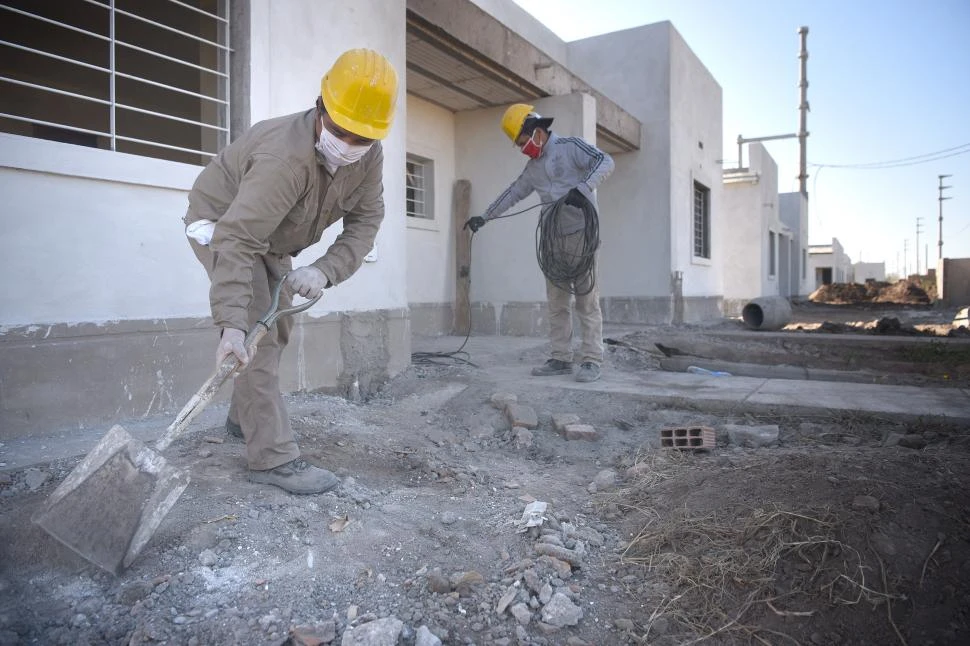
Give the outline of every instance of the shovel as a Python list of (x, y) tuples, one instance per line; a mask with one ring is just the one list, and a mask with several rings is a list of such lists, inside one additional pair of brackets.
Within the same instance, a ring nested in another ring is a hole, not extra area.
[[(42, 508), (31, 517), (33, 521), (74, 552), (116, 576), (133, 562), (187, 486), (190, 479), (188, 472), (171, 466), (161, 454), (208, 404), (223, 384), (239, 367), (238, 358), (230, 354), (184, 407), (153, 448), (133, 437), (121, 425), (115, 425), (51, 495)], [(297, 306), (279, 311), (279, 301), (286, 274), (275, 288), (270, 308), (246, 336), (245, 345), (251, 357), (260, 340), (280, 317), (304, 311), (317, 302), (323, 293)]]

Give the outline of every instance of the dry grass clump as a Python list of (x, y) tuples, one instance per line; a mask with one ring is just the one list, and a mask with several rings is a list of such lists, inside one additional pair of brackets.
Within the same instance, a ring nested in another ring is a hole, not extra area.
[(847, 531), (836, 514), (828, 508), (789, 510), (776, 506), (753, 509), (745, 514), (692, 514), (687, 508), (661, 513), (648, 505), (648, 490), (677, 475), (678, 467), (670, 461), (673, 452), (638, 462), (638, 477), (630, 488), (612, 495), (611, 504), (637, 510), (645, 519), (643, 527), (627, 545), (621, 557), (624, 562), (645, 566), (645, 577), (656, 581), (658, 574), (667, 591), (645, 624), (646, 633), (634, 637), (642, 643), (650, 643), (650, 624), (662, 615), (688, 629), (693, 636), (684, 644), (692, 644), (719, 635), (732, 635), (748, 642), (799, 644), (793, 637), (759, 625), (759, 619), (769, 615), (784, 617), (809, 617), (833, 605), (886, 604), (887, 616), (901, 643), (906, 644), (892, 619), (891, 601), (904, 598), (892, 592), (881, 560), (876, 568), (867, 565), (860, 550), (846, 542)]

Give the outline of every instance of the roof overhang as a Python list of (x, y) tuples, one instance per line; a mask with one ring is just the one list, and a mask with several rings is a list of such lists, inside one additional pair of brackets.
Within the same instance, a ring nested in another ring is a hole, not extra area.
[(407, 0), (407, 91), (432, 103), (456, 112), (532, 101), (539, 98), (581, 92), (590, 94), (596, 99), (597, 145), (607, 152), (614, 153), (636, 150), (640, 148), (641, 124), (633, 116), (519, 35), (467, 0)]

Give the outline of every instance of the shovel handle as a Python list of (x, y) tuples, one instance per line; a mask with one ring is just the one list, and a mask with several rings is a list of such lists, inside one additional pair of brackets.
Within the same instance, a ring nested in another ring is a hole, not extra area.
[[(227, 379), (240, 368), (238, 359), (234, 354), (230, 354), (182, 409), (156, 444), (156, 450), (163, 451), (174, 441), (195, 417), (205, 408)], [(292, 315), (304, 311), (316, 303), (322, 296), (322, 291), (315, 297), (299, 305), (280, 310), (279, 303), (284, 284), (289, 272), (281, 276), (273, 292), (271, 303), (268, 310), (249, 332), (244, 342), (248, 356), (253, 357), (259, 342), (280, 317)]]
[[(234, 354), (230, 354), (192, 397), (179, 413), (163, 435), (156, 444), (156, 451), (163, 451), (174, 441), (191, 422), (210, 402), (228, 378), (240, 367), (239, 360)], [(254, 355), (258, 343), (270, 329), (263, 324), (258, 322), (245, 339), (246, 350), (250, 357)]]

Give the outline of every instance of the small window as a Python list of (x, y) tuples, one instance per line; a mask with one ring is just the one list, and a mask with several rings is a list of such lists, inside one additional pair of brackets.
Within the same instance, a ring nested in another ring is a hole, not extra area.
[(776, 274), (777, 243), (777, 237), (775, 232), (769, 230), (769, 252), (768, 275), (773, 278)]
[(697, 182), (694, 182), (693, 207), (693, 256), (702, 258), (710, 259), (710, 189)]
[(412, 155), (408, 155), (406, 162), (406, 216), (424, 219), (434, 219), (433, 198), (433, 161)]

